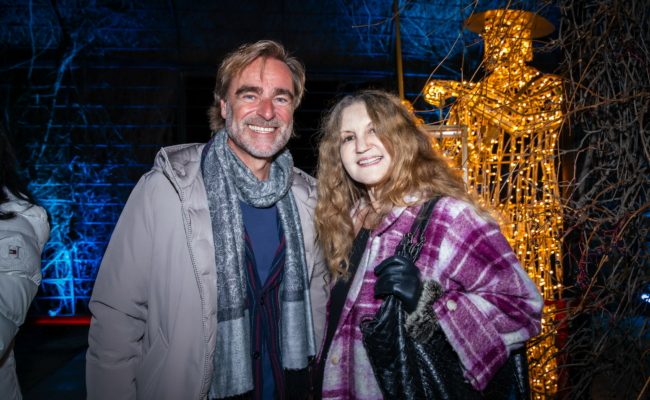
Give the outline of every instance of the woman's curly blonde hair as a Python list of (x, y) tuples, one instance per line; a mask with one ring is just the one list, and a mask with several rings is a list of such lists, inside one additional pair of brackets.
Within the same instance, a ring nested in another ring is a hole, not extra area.
[(423, 202), (435, 195), (449, 196), (466, 201), (481, 209), (468, 193), (460, 175), (450, 167), (446, 159), (434, 150), (428, 136), (416, 125), (413, 117), (396, 96), (380, 90), (365, 90), (343, 98), (330, 109), (321, 123), (318, 165), (318, 200), (315, 219), (317, 232), (331, 275), (334, 279), (347, 276), (348, 258), (355, 235), (354, 224), (351, 211), (362, 198), (370, 203), (366, 188), (352, 180), (343, 167), (340, 155), (340, 133), (342, 112), (354, 103), (364, 103), (377, 135), (392, 158), (392, 164), (385, 178), (375, 192), (373, 207), (379, 210), (379, 218), (374, 218), (368, 227), (372, 228), (395, 206), (410, 206), (406, 199), (409, 194), (417, 196), (415, 203)]

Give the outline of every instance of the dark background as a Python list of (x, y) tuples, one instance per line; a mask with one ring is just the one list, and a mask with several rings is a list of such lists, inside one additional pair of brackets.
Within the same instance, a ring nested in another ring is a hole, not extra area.
[[(51, 215), (52, 233), (43, 256), (43, 282), (27, 322), (15, 340), (18, 372), (26, 399), (84, 398), (83, 372), (88, 316), (87, 303), (104, 249), (126, 199), (137, 179), (149, 169), (159, 147), (184, 142), (204, 142), (210, 137), (206, 116), (218, 63), (224, 55), (242, 43), (265, 39), (277, 39), (307, 65), (307, 93), (295, 116), (296, 136), (288, 143), (297, 165), (313, 174), (316, 161), (317, 127), (321, 115), (336, 97), (354, 90), (369, 87), (397, 90), (396, 21), (392, 0), (213, 0), (63, 0), (0, 0), (0, 111), (32, 190)], [(479, 80), (481, 75), (482, 40), (463, 26), (463, 21), (474, 12), (504, 7), (525, 9), (545, 16), (558, 30), (537, 42), (533, 65), (544, 73), (558, 73), (566, 82), (567, 117), (562, 129), (560, 154), (565, 227), (563, 240), (564, 296), (557, 314), (544, 318), (559, 331), (558, 353), (533, 361), (560, 375), (560, 398), (642, 399), (649, 389), (650, 247), (648, 197), (650, 191), (649, 90), (650, 9), (646, 0), (398, 0), (405, 98), (414, 103), (418, 116), (433, 124), (441, 114), (422, 101), (421, 91), (428, 79)], [(44, 321), (61, 321), (64, 325), (43, 325)]]
[[(149, 169), (160, 146), (189, 142), (206, 142), (210, 136), (206, 111), (211, 102), (215, 71), (223, 55), (243, 43), (263, 39), (277, 39), (305, 64), (307, 72), (306, 97), (295, 115), (296, 136), (289, 144), (297, 166), (314, 174), (319, 117), (337, 96), (361, 88), (374, 87), (397, 91), (395, 16), (391, 0), (176, 1), (153, 1), (59, 1), (33, 0), (29, 1), (0, 1), (0, 40), (3, 56), (0, 65), (0, 108), (32, 190), (52, 216), (52, 234), (44, 255), (43, 283), (32, 312), (37, 315), (66, 316), (87, 314), (87, 303), (104, 248), (123, 205), (137, 178)], [(427, 121), (436, 121), (438, 113), (421, 100), (420, 92), (429, 78), (464, 79), (480, 76), (481, 44), (478, 35), (463, 28), (463, 21), (473, 12), (509, 5), (537, 11), (557, 21), (558, 9), (536, 1), (483, 1), (411, 0), (398, 2), (399, 10), (405, 93)], [(544, 53), (534, 61), (548, 70), (557, 66), (557, 57)]]

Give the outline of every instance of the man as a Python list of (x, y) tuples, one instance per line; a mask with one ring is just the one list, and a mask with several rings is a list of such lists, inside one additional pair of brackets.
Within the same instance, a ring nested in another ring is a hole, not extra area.
[(206, 145), (181, 145), (160, 149), (153, 169), (141, 178), (126, 204), (111, 239), (98, 274), (90, 304), (92, 314), (86, 372), (88, 395), (92, 399), (165, 399), (274, 398), (306, 398), (307, 366), (322, 336), (325, 302), (324, 265), (320, 251), (316, 246), (312, 218), (316, 200), (315, 181), (294, 167), (290, 153), (284, 148), (292, 132), (293, 113), (303, 96), (305, 76), (303, 66), (275, 41), (262, 41), (241, 47), (226, 57), (218, 69), (214, 103), (209, 113), (213, 137)]

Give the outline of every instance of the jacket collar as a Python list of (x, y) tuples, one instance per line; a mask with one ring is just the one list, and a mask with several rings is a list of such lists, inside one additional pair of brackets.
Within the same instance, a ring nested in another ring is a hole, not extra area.
[[(414, 206), (395, 206), (383, 219), (379, 225), (371, 232), (371, 238), (379, 236), (394, 226), (406, 210), (410, 209)], [(413, 204), (418, 201), (419, 197), (414, 195), (408, 195), (404, 197), (405, 203), (409, 204)], [(352, 209), (352, 215), (361, 207), (367, 203), (365, 199), (362, 198)]]
[(159, 169), (168, 177), (177, 191), (181, 192), (192, 184), (201, 174), (200, 166), (201, 162), (201, 152), (206, 144), (183, 144), (161, 148), (156, 157), (154, 163), (154, 169)]
[[(161, 148), (157, 154), (155, 159), (153, 168), (161, 171), (167, 176), (177, 192), (181, 195), (185, 189), (193, 184), (198, 178), (202, 179), (201, 166), (201, 159), (203, 150), (206, 144), (198, 144), (182, 144)], [(294, 175), (293, 179), (292, 190), (296, 199), (313, 207), (315, 207), (317, 196), (315, 179), (299, 169), (294, 167)]]

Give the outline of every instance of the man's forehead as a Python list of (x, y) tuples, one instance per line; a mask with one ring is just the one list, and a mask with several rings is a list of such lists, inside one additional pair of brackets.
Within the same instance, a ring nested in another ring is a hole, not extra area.
[(230, 91), (234, 93), (239, 92), (242, 87), (259, 88), (259, 91), (270, 90), (274, 92), (282, 91), (291, 93), (293, 96), (293, 79), (292, 74), (288, 66), (282, 61), (272, 58), (265, 58), (259, 57), (242, 69), (235, 77), (230, 85)]

